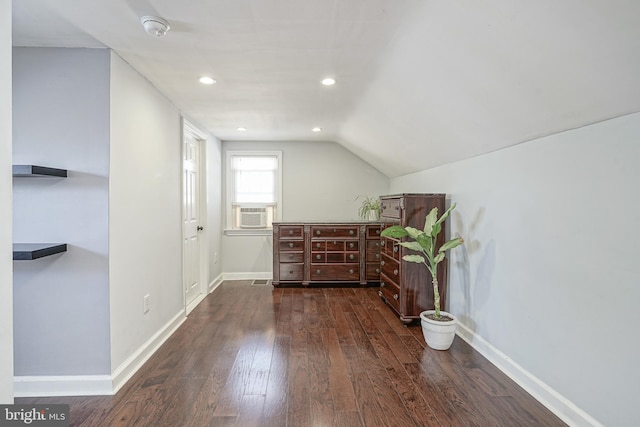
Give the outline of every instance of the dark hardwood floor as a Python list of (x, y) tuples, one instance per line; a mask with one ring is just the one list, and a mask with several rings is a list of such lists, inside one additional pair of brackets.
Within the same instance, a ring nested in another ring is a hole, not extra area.
[(274, 288), (270, 286), (251, 286), (245, 281), (226, 281), (196, 308), (181, 327), (115, 396), (38, 398), (18, 398), (15, 403), (69, 403), (71, 410), (71, 426), (194, 426), (285, 426), (294, 427), (317, 426), (559, 426), (566, 425), (458, 337), (449, 351), (437, 351), (426, 348), (419, 325), (405, 327), (377, 295), (378, 288)]

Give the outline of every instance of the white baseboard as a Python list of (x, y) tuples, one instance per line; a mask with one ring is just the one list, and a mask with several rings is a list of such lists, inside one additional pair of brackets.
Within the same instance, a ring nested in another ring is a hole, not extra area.
[(273, 276), (273, 272), (256, 272), (254, 273), (250, 272), (241, 272), (237, 273), (222, 273), (223, 280), (271, 280)]
[(182, 309), (162, 328), (157, 332), (135, 352), (129, 357), (112, 373), (113, 385), (113, 395), (131, 378), (158, 349), (182, 324), (186, 319), (185, 313)]
[(488, 342), (459, 322), (456, 334), (470, 345), (537, 400), (570, 426), (588, 427), (586, 426), (601, 427), (603, 425), (549, 386), (530, 373)]
[(14, 376), (14, 397), (74, 396), (107, 395), (113, 395), (129, 380), (158, 349), (178, 328), (186, 319), (184, 311), (180, 311), (170, 321), (128, 358), (111, 375), (80, 375), (58, 376)]
[(210, 293), (214, 291), (222, 282), (224, 280), (222, 274), (219, 274), (208, 286), (208, 293)]
[(35, 397), (58, 396), (80, 396), (109, 395), (113, 394), (111, 375), (70, 375), (68, 376), (14, 376), (14, 397)]

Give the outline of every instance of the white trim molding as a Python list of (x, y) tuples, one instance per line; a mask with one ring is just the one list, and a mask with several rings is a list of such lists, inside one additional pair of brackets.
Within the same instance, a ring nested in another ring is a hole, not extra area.
[(222, 273), (223, 280), (272, 280), (273, 276), (272, 272), (236, 272), (232, 273)]
[(172, 319), (120, 365), (112, 372), (113, 386), (113, 394), (115, 394), (144, 364), (158, 349), (182, 324), (186, 319), (185, 311), (181, 310)]
[(214, 291), (223, 281), (224, 280), (222, 274), (219, 274), (208, 286), (208, 293), (210, 293)]
[(457, 335), (466, 342), (532, 396), (570, 426), (583, 427), (603, 427), (603, 425), (559, 393), (526, 370), (480, 336), (476, 334), (458, 321)]
[(144, 364), (160, 347), (182, 324), (186, 319), (184, 311), (180, 311), (161, 329), (120, 365), (111, 375), (80, 375), (58, 376), (14, 376), (14, 397), (74, 396), (109, 395), (114, 395)]
[(110, 395), (114, 394), (112, 387), (112, 380), (110, 375), (71, 375), (67, 376), (14, 376), (14, 397), (36, 397), (59, 396), (81, 396)]

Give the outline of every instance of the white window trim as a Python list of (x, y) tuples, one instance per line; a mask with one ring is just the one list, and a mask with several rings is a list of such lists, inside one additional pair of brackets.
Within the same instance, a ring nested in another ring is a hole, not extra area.
[(233, 156), (273, 156), (277, 157), (278, 168), (277, 177), (276, 200), (277, 204), (275, 221), (282, 221), (282, 151), (271, 150), (267, 151), (241, 150), (230, 150), (226, 151), (225, 170), (225, 227), (224, 234), (228, 236), (249, 236), (254, 235), (259, 236), (272, 235), (272, 228), (260, 229), (232, 229), (232, 208), (233, 182), (231, 166), (231, 160)]

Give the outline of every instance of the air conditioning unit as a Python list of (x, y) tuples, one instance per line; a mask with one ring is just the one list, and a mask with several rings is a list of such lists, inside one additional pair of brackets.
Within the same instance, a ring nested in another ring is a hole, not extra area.
[(240, 228), (265, 228), (267, 224), (267, 208), (240, 208)]

